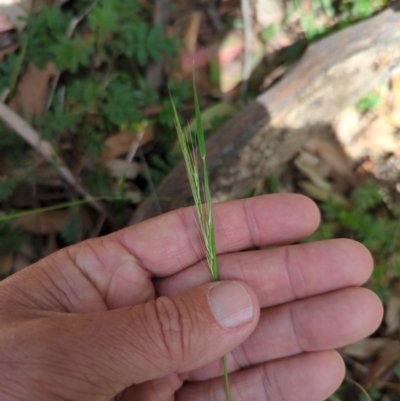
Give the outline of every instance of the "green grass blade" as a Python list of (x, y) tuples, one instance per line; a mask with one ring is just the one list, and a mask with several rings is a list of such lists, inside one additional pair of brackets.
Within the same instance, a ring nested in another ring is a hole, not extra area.
[[(201, 114), (195, 82), (195, 73), (193, 70), (193, 86), (196, 124), (196, 132), (194, 136), (190, 131), (183, 130), (175, 105), (171, 96), (171, 101), (173, 109), (175, 126), (177, 131), (178, 138), (182, 152), (191, 189), (198, 217), (202, 242), (204, 243), (206, 257), (213, 281), (219, 281), (219, 276), (217, 262), (216, 244), (212, 208), (212, 202), (208, 171), (206, 161), (206, 149), (204, 132), (201, 119)], [(226, 357), (223, 358), (224, 374), (227, 401), (231, 401), (231, 397)], [(199, 169), (199, 164), (201, 164), (202, 170), (202, 176), (200, 176)], [(199, 153), (200, 158), (196, 157)]]
[(216, 262), (216, 248), (213, 221), (211, 196), (208, 172), (206, 160), (206, 152), (205, 137), (202, 123), (201, 114), (195, 81), (195, 73), (193, 70), (193, 86), (195, 110), (196, 128), (197, 132), (196, 133), (199, 150), (203, 167), (203, 176), (204, 184), (203, 188), (206, 213), (205, 212), (206, 225), (205, 230), (207, 233), (207, 241), (206, 245), (208, 258), (209, 267), (211, 271), (213, 279), (216, 281), (218, 280), (218, 270)]
[(195, 81), (195, 73), (193, 69), (193, 89), (194, 95), (195, 115), (196, 121), (197, 139), (201, 158), (205, 158), (206, 154), (205, 137), (203, 127), (202, 125), (201, 114), (199, 103), (196, 86)]
[(198, 172), (197, 160), (193, 149), (191, 149), (192, 145), (192, 139), (190, 133), (184, 131), (181, 124), (175, 105), (171, 96), (171, 102), (174, 114), (174, 121), (177, 132), (180, 145), (184, 159), (186, 170), (195, 204), (196, 210), (198, 215), (200, 227), (202, 232), (202, 236), (204, 236), (205, 219), (202, 206), (201, 193), (200, 178)]
[(226, 355), (223, 357), (224, 375), (225, 389), (226, 393), (226, 397), (227, 401), (231, 401), (231, 395), (229, 378)]

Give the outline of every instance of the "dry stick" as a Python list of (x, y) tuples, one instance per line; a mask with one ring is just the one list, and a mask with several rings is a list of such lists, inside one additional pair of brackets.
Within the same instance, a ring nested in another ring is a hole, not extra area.
[(126, 158), (126, 163), (128, 164), (132, 163), (133, 160), (136, 154), (144, 135), (144, 130), (140, 130), (136, 135), (136, 137), (131, 146)]
[(4, 103), (6, 100), (10, 93), (10, 89), (8, 88), (6, 88), (0, 95), (0, 103)]
[(244, 26), (244, 51), (243, 74), (243, 80), (241, 90), (242, 95), (246, 94), (249, 79), (251, 74), (252, 64), (252, 20), (250, 7), (249, 0), (241, 0), (241, 5), (243, 22)]
[(364, 387), (360, 384), (354, 380), (347, 376), (345, 376), (345, 380), (356, 386), (367, 398), (369, 401), (373, 401), (372, 400), (370, 396)]
[(39, 133), (16, 113), (3, 103), (0, 103), (0, 118), (18, 134), (23, 139), (28, 143), (50, 163), (53, 164), (61, 176), (81, 195), (100, 213), (105, 213), (103, 206), (99, 202), (94, 200), (87, 190), (80, 184), (72, 172), (64, 163), (56, 153), (52, 145), (48, 142), (41, 139)]

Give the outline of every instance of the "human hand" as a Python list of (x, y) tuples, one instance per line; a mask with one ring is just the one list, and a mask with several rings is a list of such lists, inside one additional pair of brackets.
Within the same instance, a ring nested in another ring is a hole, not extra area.
[[(312, 202), (300, 195), (271, 195), (214, 205), (214, 214), (220, 275), (223, 282), (210, 284), (210, 275), (202, 259), (203, 253), (193, 208), (178, 210), (102, 238), (93, 239), (59, 251), (0, 283), (0, 400), (5, 401), (23, 400), (38, 401), (108, 401), (113, 398), (125, 401), (183, 401), (224, 400), (221, 357), (227, 354), (233, 400), (322, 401), (339, 386), (344, 374), (344, 364), (339, 354), (332, 350), (367, 336), (378, 327), (382, 317), (382, 305), (375, 294), (358, 286), (365, 282), (371, 273), (372, 261), (370, 254), (361, 244), (347, 240), (335, 240), (299, 245), (287, 245), (311, 234), (319, 224), (319, 212)], [(239, 252), (247, 249), (271, 245), (283, 245), (274, 249)]]

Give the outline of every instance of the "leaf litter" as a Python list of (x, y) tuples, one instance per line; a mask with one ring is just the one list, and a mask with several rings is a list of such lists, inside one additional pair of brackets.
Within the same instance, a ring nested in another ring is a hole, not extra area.
[[(366, 240), (373, 246), (386, 231), (396, 238), (396, 226), (390, 226), (400, 202), (400, 74), (393, 76), (384, 89), (378, 87), (372, 97), (365, 99), (363, 112), (355, 106), (343, 111), (332, 124), (331, 132), (324, 132), (309, 141), (281, 174), (275, 178), (267, 177), (257, 187), (257, 193), (273, 192), (273, 188), (304, 193), (321, 203), (327, 211), (336, 217), (323, 228), (327, 239), (333, 232), (354, 237), (359, 231), (352, 229), (363, 223), (354, 208), (352, 193), (369, 179), (376, 180), (383, 201), (375, 203), (374, 190), (365, 190), (364, 198), (373, 205), (362, 213), (371, 216), (375, 231)], [(197, 83), (203, 109), (202, 118), (207, 131), (212, 132), (221, 124), (215, 116), (230, 115), (243, 104), (239, 94), (244, 50), (240, 11), (232, 1), (191, 2), (178, 0), (165, 29), (166, 36), (176, 34), (185, 45), (173, 66), (163, 59), (159, 60), (164, 76), (171, 75), (178, 83), (177, 97), (185, 98), (178, 90), (191, 74), (194, 61), (198, 70)], [(95, 127), (100, 131), (99, 144), (93, 150), (101, 167), (89, 180), (96, 187), (105, 189), (124, 190), (137, 199), (123, 210), (127, 217), (145, 191), (143, 181), (150, 187), (172, 166), (161, 145), (162, 141), (174, 143), (171, 139), (160, 139), (160, 124), (154, 121), (167, 110), (161, 96), (140, 107), (148, 125), (133, 161), (127, 164), (126, 157), (142, 126), (127, 127), (123, 125), (109, 130), (103, 126)], [(250, 89), (257, 92), (274, 84), (290, 67), (298, 51), (304, 48), (304, 37), (313, 38), (325, 26), (332, 26), (337, 18), (330, 10), (328, 1), (324, 10), (315, 8), (315, 2), (305, 0), (299, 9), (289, 9), (280, 1), (256, 0), (254, 5), (253, 78)], [(376, 273), (367, 285), (379, 292), (385, 303), (385, 319), (380, 329), (371, 337), (340, 350), (348, 362), (350, 376), (368, 388), (373, 388), (387, 401), (395, 401), (400, 393), (395, 369), (400, 330), (400, 309), (397, 289), (400, 271), (396, 264), (389, 265), (400, 246), (397, 242), (393, 248), (389, 240), (382, 241), (388, 252), (378, 256)], [(67, 242), (61, 238), (66, 226), (77, 216), (75, 208), (68, 208), (18, 219), (15, 223), (33, 238), (46, 237), (40, 252), (29, 251), (29, 257), (22, 250), (1, 256), (0, 275), (21, 269), (38, 256), (55, 250)], [(55, 70), (51, 63), (43, 70), (27, 63), (22, 69), (15, 92), (10, 99), (5, 95), (7, 104), (29, 121), (45, 116)], [(43, 206), (77, 198), (75, 188), (66, 186), (59, 177), (44, 172), (42, 163), (35, 161), (24, 145), (19, 143), (27, 164), (37, 163), (37, 172), (18, 183), (35, 201), (28, 207)], [(32, 7), (38, 14), (44, 5), (54, 4), (56, 8), (66, 2), (35, 1), (31, 4), (8, 0), (8, 12), (4, 13), (5, 0), (0, 0), (0, 30), (6, 30), (6, 35), (0, 37), (0, 62), (20, 49), (11, 30), (23, 31), (24, 23), (16, 22), (16, 16)], [(88, 156), (75, 127), (60, 120), (53, 143), (60, 144), (63, 158), (75, 174), (97, 164)], [(102, 88), (106, 88), (115, 77), (106, 68), (104, 55), (97, 51), (89, 61), (92, 69), (103, 74)], [(53, 95), (57, 109), (61, 113), (70, 107), (72, 101), (62, 77)], [(85, 209), (85, 222), (78, 226), (80, 240), (92, 233), (98, 213)], [(0, 170), (1, 177), (14, 177), (18, 168), (7, 162)], [(148, 154), (156, 154), (163, 162), (148, 167), (142, 160)], [(187, 121), (193, 116), (193, 105), (183, 99), (182, 110)], [(343, 401), (355, 401), (351, 388), (337, 397)], [(93, 32), (84, 25), (79, 34), (87, 38), (94, 37)], [(118, 227), (107, 221), (100, 232), (105, 233)], [(106, 111), (118, 122), (120, 110), (111, 108)], [(343, 205), (339, 212), (330, 203), (332, 199)], [(19, 204), (11, 199), (3, 208), (12, 208)], [(93, 108), (89, 119), (104, 111)], [(255, 77), (258, 66), (262, 66), (261, 79)], [(369, 109), (378, 96), (381, 104)], [(116, 97), (128, 96), (117, 88)], [(103, 93), (94, 93), (88, 104)], [(150, 9), (147, 1), (142, 1), (144, 8)], [(51, 170), (56, 168), (48, 163), (47, 168)], [(77, 85), (74, 95), (80, 95)], [(85, 87), (86, 94), (93, 88)], [(130, 102), (141, 101), (133, 97)]]

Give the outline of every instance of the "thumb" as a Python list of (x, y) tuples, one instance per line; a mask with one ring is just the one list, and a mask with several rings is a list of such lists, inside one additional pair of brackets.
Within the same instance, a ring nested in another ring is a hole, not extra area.
[(74, 346), (74, 354), (80, 357), (78, 361), (68, 361), (74, 366), (82, 366), (82, 357), (97, 364), (102, 367), (102, 377), (125, 387), (166, 376), (172, 373), (180, 373), (197, 368), (221, 357), (244, 341), (256, 327), (259, 317), (259, 304), (256, 296), (250, 287), (243, 283), (232, 281), (224, 281), (201, 286), (170, 298), (162, 297), (145, 304), (113, 311), (103, 312), (96, 314), (77, 316), (77, 320), (82, 319), (82, 324), (75, 325), (75, 334), (79, 339)]

